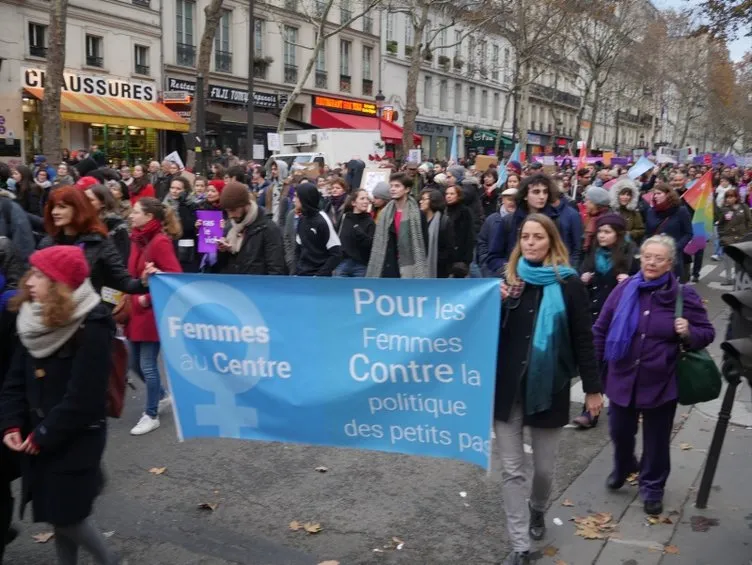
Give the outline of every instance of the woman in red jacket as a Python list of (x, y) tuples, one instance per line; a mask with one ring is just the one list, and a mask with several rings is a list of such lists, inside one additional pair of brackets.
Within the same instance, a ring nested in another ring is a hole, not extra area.
[(129, 187), (130, 197), (130, 204), (132, 208), (141, 198), (152, 198), (156, 196), (155, 188), (149, 182), (149, 178), (146, 170), (143, 165), (134, 165), (132, 174), (133, 182)]
[[(146, 384), (147, 395), (145, 411), (138, 423), (131, 430), (131, 435), (143, 435), (159, 427), (159, 410), (167, 408), (170, 402), (169, 397), (161, 384), (157, 361), (160, 345), (150, 294), (131, 296), (131, 313), (125, 332), (131, 346), (131, 368), (139, 374)], [(181, 267), (174, 250), (173, 240), (178, 239), (182, 231), (180, 224), (173, 210), (154, 198), (143, 198), (134, 205), (130, 218), (133, 229), (131, 236), (132, 244), (128, 267), (129, 273), (143, 273), (147, 264), (152, 264), (154, 269), (166, 272), (182, 272)]]

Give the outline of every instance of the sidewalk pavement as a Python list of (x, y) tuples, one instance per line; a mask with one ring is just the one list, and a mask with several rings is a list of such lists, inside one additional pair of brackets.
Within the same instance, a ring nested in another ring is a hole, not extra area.
[[(699, 510), (694, 507), (697, 490), (716, 422), (717, 408), (711, 403), (693, 408), (679, 407), (671, 447), (672, 471), (667, 484), (662, 519), (652, 524), (644, 513), (637, 486), (626, 485), (618, 492), (609, 492), (604, 484), (611, 469), (612, 449), (610, 445), (603, 449), (588, 467), (552, 505), (547, 514), (547, 537), (538, 547), (536, 565), (752, 565), (752, 484), (752, 425), (739, 426), (732, 423), (727, 432), (707, 509)], [(575, 534), (577, 530), (572, 517), (585, 517), (596, 513), (610, 513), (615, 527), (612, 534), (604, 539), (589, 540)], [(750, 422), (750, 389), (744, 381), (738, 390), (731, 422)]]

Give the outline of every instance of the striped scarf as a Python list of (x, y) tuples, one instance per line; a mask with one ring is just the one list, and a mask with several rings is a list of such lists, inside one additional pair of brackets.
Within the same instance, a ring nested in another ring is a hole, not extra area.
[[(400, 278), (428, 278), (429, 269), (427, 264), (420, 209), (414, 198), (408, 197), (403, 211), (398, 238), (398, 257)], [(374, 278), (382, 277), (389, 239), (390, 227), (394, 221), (396, 209), (396, 202), (391, 200), (379, 215), (366, 276)]]

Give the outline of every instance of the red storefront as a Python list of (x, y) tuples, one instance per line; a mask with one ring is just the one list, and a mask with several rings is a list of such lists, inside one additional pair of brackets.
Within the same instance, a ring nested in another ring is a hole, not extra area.
[[(383, 141), (386, 146), (386, 157), (392, 157), (399, 152), (396, 147), (401, 147), (403, 128), (396, 124), (378, 117), (378, 109), (375, 103), (368, 101), (362, 101), (315, 95), (312, 98), (312, 110), (310, 123), (319, 128), (334, 128), (368, 130), (379, 130)], [(420, 135), (414, 135), (413, 140), (416, 147), (420, 147), (421, 139)]]

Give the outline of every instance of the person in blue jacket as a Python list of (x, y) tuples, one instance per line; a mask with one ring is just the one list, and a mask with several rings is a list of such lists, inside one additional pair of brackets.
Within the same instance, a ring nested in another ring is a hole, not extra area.
[(581, 218), (576, 208), (572, 206), (572, 202), (567, 195), (561, 193), (558, 187), (551, 192), (549, 200), (551, 206), (558, 214), (558, 219), (557, 226), (562, 239), (569, 252), (570, 265), (575, 268), (579, 265), (582, 253), (583, 233), (583, 226)]
[(661, 234), (670, 235), (676, 242), (677, 256), (674, 262), (674, 272), (677, 277), (681, 278), (683, 274), (683, 249), (693, 237), (693, 233), (690, 213), (675, 190), (670, 185), (660, 182), (653, 189), (653, 202), (646, 214), (646, 238)]

